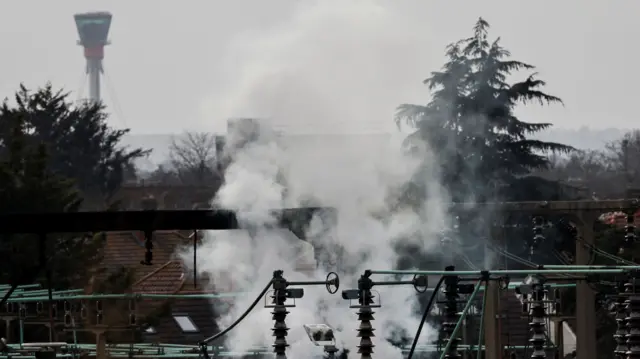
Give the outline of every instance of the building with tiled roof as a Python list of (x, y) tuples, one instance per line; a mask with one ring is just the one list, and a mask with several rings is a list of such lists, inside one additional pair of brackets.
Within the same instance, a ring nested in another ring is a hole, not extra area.
[[(188, 345), (193, 345), (204, 338), (217, 333), (219, 329), (215, 321), (217, 315), (214, 311), (214, 306), (210, 299), (205, 298), (197, 299), (188, 298), (190, 299), (176, 299), (172, 300), (170, 306), (171, 310), (171, 314), (160, 318), (145, 330), (144, 335), (144, 341), (154, 343), (166, 343)], [(211, 293), (210, 290), (199, 285), (194, 289), (192, 283), (183, 282), (182, 287), (174, 294), (186, 294), (184, 295)]]
[[(99, 265), (107, 267), (112, 271), (116, 268), (132, 268), (133, 276), (130, 286), (125, 292), (151, 295), (165, 295), (165, 299), (141, 297), (136, 303), (135, 312), (137, 316), (136, 326), (129, 326), (128, 317), (132, 311), (128, 300), (113, 300), (111, 309), (106, 308), (108, 303), (104, 302), (105, 323), (117, 329), (109, 336), (108, 343), (136, 343), (141, 344), (165, 343), (195, 350), (195, 343), (218, 332), (216, 307), (213, 300), (204, 295), (215, 293), (216, 288), (203, 277), (194, 279), (187, 266), (174, 256), (177, 248), (184, 245), (193, 245), (193, 238), (186, 233), (171, 231), (162, 231), (154, 233), (154, 259), (151, 265), (141, 265), (145, 251), (140, 232), (113, 232), (107, 234), (103, 262)], [(502, 344), (511, 347), (522, 347), (527, 345), (530, 337), (528, 319), (522, 311), (522, 304), (512, 290), (502, 292), (500, 316), (501, 320)], [(477, 324), (471, 317), (469, 329), (465, 335), (465, 343), (474, 346), (477, 342)], [(70, 335), (69, 328), (59, 324), (59, 339), (72, 343), (75, 339)], [(96, 293), (101, 278), (96, 277), (93, 286), (88, 286), (85, 290), (86, 294)], [(77, 340), (81, 343), (95, 343), (95, 337), (85, 336)], [(229, 304), (221, 299), (215, 299), (222, 307)], [(56, 321), (63, 322), (63, 313), (59, 313)], [(482, 302), (482, 295), (476, 301), (479, 308)], [(109, 345), (109, 351), (120, 350)], [(223, 288), (221, 292), (227, 292), (231, 288)], [(91, 312), (89, 318), (95, 317), (95, 312)], [(123, 354), (129, 349), (123, 348)], [(168, 353), (163, 357), (172, 357)], [(146, 354), (147, 351), (137, 348)], [(514, 350), (521, 354), (522, 350)], [(59, 308), (63, 307), (59, 301)]]
[[(218, 329), (216, 322), (217, 315), (216, 310), (228, 310), (230, 303), (227, 299), (221, 298), (215, 299), (207, 298), (207, 294), (229, 293), (233, 290), (232, 283), (224, 283), (222, 288), (219, 283), (210, 283), (206, 276), (194, 275), (191, 263), (184, 263), (174, 254), (186, 246), (193, 246), (194, 235), (175, 231), (158, 231), (153, 233), (153, 260), (151, 265), (141, 264), (145, 257), (145, 250), (143, 236), (140, 232), (111, 232), (107, 234), (103, 260), (100, 266), (109, 269), (105, 272), (119, 273), (117, 268), (130, 270), (133, 276), (132, 284), (124, 292), (136, 294), (161, 295), (171, 297), (164, 300), (154, 299), (142, 299), (136, 302), (137, 325), (143, 330), (141, 340), (152, 343), (164, 343), (194, 345), (199, 341), (215, 333)], [(303, 249), (297, 261), (299, 270), (307, 270), (316, 267), (313, 253)], [(105, 293), (96, 289), (100, 282), (105, 280), (107, 274), (100, 272), (94, 280), (95, 284), (87, 288), (86, 293)], [(128, 312), (127, 303), (122, 302), (117, 305), (114, 300), (113, 306), (122, 312)], [(125, 341), (118, 336), (120, 343)], [(108, 323), (117, 326), (122, 324)], [(125, 321), (123, 316), (119, 321)]]

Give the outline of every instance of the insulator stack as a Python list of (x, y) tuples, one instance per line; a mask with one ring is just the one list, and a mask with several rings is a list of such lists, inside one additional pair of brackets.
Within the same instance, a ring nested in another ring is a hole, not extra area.
[[(445, 277), (444, 284), (445, 305), (444, 306), (444, 321), (442, 325), (442, 329), (444, 337), (444, 346), (451, 342), (445, 358), (450, 359), (460, 359), (461, 355), (458, 350), (458, 345), (460, 341), (460, 338), (452, 336), (455, 328), (459, 319), (458, 309), (459, 291), (458, 292), (459, 277), (456, 275), (449, 275)], [(456, 269), (452, 266), (450, 266), (445, 269), (447, 271), (453, 271)]]
[(616, 358), (621, 359), (625, 359), (628, 348), (626, 334), (627, 336), (627, 325), (626, 321), (627, 315), (626, 302), (626, 298), (624, 294), (625, 286), (625, 281), (620, 281), (618, 284), (618, 288), (619, 292), (615, 299), (614, 308), (614, 313), (612, 313), (615, 318), (617, 327), (614, 336), (616, 343), (614, 351)]
[(635, 223), (635, 217), (634, 213), (628, 213), (627, 216), (627, 222), (625, 226), (625, 243), (628, 248), (634, 243), (636, 239), (635, 230), (636, 230)]
[(273, 305), (272, 318), (275, 322), (272, 331), (275, 338), (273, 349), (276, 359), (286, 359), (286, 350), (289, 345), (287, 344), (286, 337), (289, 329), (286, 324), (285, 321), (287, 314), (289, 313), (285, 304), (287, 297), (286, 290), (287, 282), (282, 276), (282, 271), (274, 271), (273, 286), (274, 289), (272, 297), (271, 295)]
[(370, 278), (363, 276), (359, 280), (358, 286), (361, 291), (358, 301), (359, 301), (359, 309), (357, 313), (360, 323), (357, 336), (360, 338), (360, 342), (358, 346), (358, 352), (361, 356), (361, 359), (371, 359), (372, 357), (373, 349), (375, 346), (372, 341), (375, 329), (373, 328), (372, 323), (374, 319), (374, 312), (371, 305), (374, 303), (374, 297), (371, 290), (373, 283)]
[(331, 345), (329, 346), (325, 346), (324, 350), (325, 352), (325, 358), (328, 359), (336, 359), (336, 354), (339, 350), (338, 349), (335, 345)]
[(626, 323), (627, 328), (626, 341), (627, 346), (626, 359), (636, 359), (640, 358), (640, 293), (638, 293), (639, 285), (638, 280), (634, 277), (629, 280), (625, 285), (625, 292), (627, 296), (626, 305), (627, 312)]
[(533, 351), (530, 358), (533, 359), (546, 359), (545, 345), (546, 341), (546, 312), (545, 307), (546, 289), (543, 277), (536, 277), (537, 280), (531, 283), (532, 289), (529, 308), (530, 320), (529, 324), (531, 335), (529, 342)]
[(533, 238), (530, 247), (530, 254), (533, 254), (533, 252), (545, 239), (543, 232), (544, 220), (541, 216), (537, 216), (533, 218)]

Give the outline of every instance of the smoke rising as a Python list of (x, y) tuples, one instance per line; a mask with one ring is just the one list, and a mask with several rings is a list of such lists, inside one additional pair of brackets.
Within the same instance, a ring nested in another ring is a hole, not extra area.
[(237, 36), (224, 54), (214, 92), (202, 102), (203, 116), (218, 128), (225, 129), (227, 118), (242, 117), (270, 118), (277, 129), (298, 133), (352, 133), (397, 131), (392, 120), (396, 105), (405, 102), (422, 102), (426, 93), (420, 78), (441, 64), (441, 52), (432, 58), (427, 51), (416, 49), (420, 44), (431, 41), (429, 32), (424, 24), (412, 21), (394, 7), (398, 5), (391, 1), (358, 0), (350, 1), (301, 1), (287, 20), (277, 27), (248, 31)]
[[(446, 203), (450, 200), (438, 182), (437, 166), (433, 164), (418, 180), (427, 188), (429, 201), (418, 209), (393, 206), (396, 193), (428, 158), (428, 148), (423, 149), (419, 162), (401, 150), (402, 133), (388, 134), (395, 105), (408, 100), (385, 90), (384, 81), (417, 81), (402, 77), (387, 67), (403, 56), (412, 67), (410, 54), (398, 54), (414, 45), (410, 30), (389, 7), (373, 1), (322, 1), (301, 5), (294, 13), (290, 21), (276, 30), (244, 37), (227, 53), (232, 74), (227, 91), (206, 107), (216, 119), (243, 116), (269, 118), (275, 132), (263, 125), (254, 140), (245, 144), (246, 134), (237, 129), (229, 133), (226, 151), (232, 160), (225, 173), (225, 184), (213, 200), (215, 206), (238, 211), (241, 220), (251, 231), (208, 232), (198, 252), (198, 270), (207, 274), (218, 291), (232, 290), (246, 292), (218, 322), (221, 329), (233, 322), (250, 304), (270, 279), (274, 270), (282, 269), (287, 280), (323, 279), (329, 270), (338, 271), (342, 289), (355, 288), (357, 279), (366, 269), (393, 268), (401, 256), (395, 251), (398, 241), (411, 244), (421, 252), (430, 252), (439, 242), (437, 235), (447, 223)], [(355, 351), (358, 344), (356, 311), (337, 294), (330, 296), (323, 287), (304, 287), (305, 293), (288, 315), (290, 357), (297, 358), (323, 354), (307, 340), (302, 324), (326, 323), (335, 329), (339, 347)], [(383, 306), (375, 311), (376, 356), (399, 359), (402, 352), (385, 341), (404, 335), (411, 337), (417, 328), (419, 316), (415, 314), (416, 292), (410, 287), (376, 288)], [(338, 212), (338, 224), (333, 232), (314, 235), (318, 230), (312, 226), (308, 245), (285, 231), (263, 230), (261, 226), (274, 220), (267, 215), (267, 209), (307, 206), (311, 204), (335, 207)], [(226, 339), (226, 345), (236, 352), (273, 344), (271, 312), (260, 305)], [(313, 247), (322, 248), (320, 263), (315, 263)], [(425, 341), (432, 338), (434, 330), (422, 333)], [(185, 253), (185, 263), (189, 264), (192, 253)]]
[[(209, 275), (216, 286), (220, 283), (232, 283), (233, 287), (215, 289), (247, 292), (246, 296), (236, 301), (232, 310), (220, 320), (221, 327), (227, 326), (247, 308), (271, 277), (274, 269), (283, 269), (288, 280), (323, 279), (328, 270), (335, 270), (340, 274), (343, 288), (355, 288), (357, 278), (365, 269), (393, 267), (399, 258), (393, 247), (397, 240), (412, 241), (423, 250), (429, 250), (437, 243), (436, 234), (442, 229), (443, 217), (442, 204), (447, 202), (435, 180), (429, 177), (431, 201), (424, 211), (400, 210), (389, 213), (387, 198), (392, 190), (401, 186), (414, 171), (416, 163), (400, 150), (399, 142), (389, 137), (377, 137), (374, 146), (363, 141), (374, 136), (336, 136), (340, 140), (349, 139), (349, 143), (324, 143), (327, 148), (314, 144), (299, 143), (288, 148), (278, 144), (288, 138), (247, 144), (236, 152), (226, 172), (226, 184), (214, 200), (216, 206), (237, 210), (243, 224), (258, 228), (251, 233), (238, 231), (210, 232), (199, 250), (199, 269)], [(298, 357), (295, 353), (308, 355), (310, 344), (302, 328), (303, 324), (325, 323), (339, 330), (338, 336), (342, 347), (353, 348), (357, 345), (355, 311), (338, 295), (329, 296), (324, 287), (305, 287), (305, 295), (290, 312), (288, 319), (292, 357)], [(323, 248), (322, 262), (316, 270), (312, 246), (296, 238), (289, 231), (259, 230), (260, 225), (273, 221), (266, 214), (268, 209), (306, 206), (310, 201), (338, 209), (338, 227), (329, 235), (313, 236), (314, 227), (309, 234), (311, 244)], [(388, 358), (400, 357), (400, 352), (385, 342), (384, 338), (392, 338), (402, 332), (413, 333), (419, 323), (414, 311), (416, 295), (412, 287), (378, 288), (383, 306), (376, 315), (377, 351)], [(270, 345), (272, 321), (268, 310), (259, 308), (230, 334), (226, 343), (235, 350), (246, 350), (257, 345)]]

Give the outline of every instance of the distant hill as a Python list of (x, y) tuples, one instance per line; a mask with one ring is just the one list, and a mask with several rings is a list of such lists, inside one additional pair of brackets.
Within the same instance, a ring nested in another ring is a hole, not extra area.
[[(628, 130), (611, 128), (607, 129), (592, 129), (585, 127), (577, 129), (553, 129), (540, 134), (537, 138), (546, 141), (557, 142), (573, 146), (579, 149), (603, 149), (606, 143), (619, 139)], [(153, 150), (148, 159), (139, 162), (139, 167), (146, 169), (151, 169), (166, 161), (168, 157), (170, 144), (174, 135), (168, 134), (130, 134), (124, 138), (123, 142), (125, 146), (140, 147)], [(325, 135), (316, 135), (322, 137)]]

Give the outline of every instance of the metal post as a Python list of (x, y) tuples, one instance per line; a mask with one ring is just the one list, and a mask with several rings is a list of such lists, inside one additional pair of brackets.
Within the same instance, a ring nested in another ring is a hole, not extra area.
[(23, 349), (24, 339), (24, 322), (26, 318), (26, 306), (22, 303), (20, 303), (18, 312), (19, 314), (19, 337), (20, 349)]
[[(581, 359), (597, 359), (596, 328), (596, 323), (595, 294), (593, 290), (586, 281), (579, 281), (576, 287), (576, 323), (577, 321), (576, 335), (577, 339), (576, 348), (577, 357)], [(593, 227), (596, 217), (593, 213), (587, 212), (581, 212), (582, 225), (578, 228), (580, 239), (576, 241), (576, 265), (588, 265), (591, 258), (591, 248), (595, 243), (595, 239)]]
[(564, 323), (565, 323), (564, 319), (560, 318), (560, 319), (555, 321), (555, 331), (554, 336), (555, 344), (557, 349), (558, 357), (560, 358), (564, 358), (565, 353), (564, 352)]
[(13, 319), (9, 318), (4, 318), (5, 322), (5, 326), (6, 330), (5, 339), (7, 343), (11, 343), (13, 340), (12, 333), (11, 329), (12, 329), (11, 323), (12, 324)]
[(51, 267), (47, 259), (47, 249), (46, 245), (47, 235), (46, 233), (40, 233), (38, 238), (39, 242), (40, 260), (41, 265), (44, 266), (46, 275), (47, 287), (48, 298), (49, 314), (49, 341), (54, 343), (55, 337), (55, 328), (53, 308), (52, 279)]
[(106, 346), (106, 336), (104, 330), (97, 330), (95, 331), (96, 339), (96, 359), (108, 359), (107, 351)]
[(495, 281), (488, 281), (484, 295), (486, 296), (484, 309), (484, 328), (485, 348), (485, 359), (502, 359), (502, 346), (501, 342), (502, 336), (499, 329), (500, 297), (500, 289), (498, 283)]
[[(471, 317), (467, 316), (462, 323), (461, 336), (461, 343), (464, 345), (471, 345), (476, 344), (471, 342), (470, 337), (470, 328), (471, 324), (470, 321)], [(461, 353), (463, 359), (468, 359), (467, 351), (466, 350)]]

